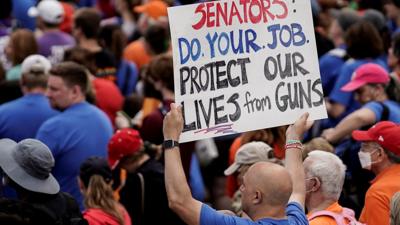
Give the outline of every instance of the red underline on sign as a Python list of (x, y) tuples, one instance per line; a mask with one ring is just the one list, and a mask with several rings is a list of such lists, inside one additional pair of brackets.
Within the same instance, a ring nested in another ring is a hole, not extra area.
[(237, 133), (231, 129), (233, 124), (222, 124), (224, 125), (220, 125), (212, 127), (202, 129), (194, 132), (195, 134), (200, 133), (206, 134), (210, 132), (216, 132), (213, 134), (224, 133)]

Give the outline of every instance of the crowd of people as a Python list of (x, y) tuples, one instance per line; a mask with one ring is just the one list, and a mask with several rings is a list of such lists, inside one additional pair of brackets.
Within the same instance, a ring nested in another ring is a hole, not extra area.
[(338, 225), (345, 224), (400, 225), (400, 0), (310, 0), (314, 25), (321, 79), (328, 118), (311, 123), (306, 112), (291, 125), (264, 129), (193, 142), (178, 143), (183, 127), (182, 107), (174, 103), (174, 73), (167, 7), (202, 2), (194, 0), (2, 0), (0, 10), (0, 183), (0, 224), (58, 224), (121, 225), (186, 224), (190, 225), (235, 224), (284, 224)]

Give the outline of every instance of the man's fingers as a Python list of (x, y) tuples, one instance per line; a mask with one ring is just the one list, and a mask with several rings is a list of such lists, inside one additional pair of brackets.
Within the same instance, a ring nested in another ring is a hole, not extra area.
[(312, 120), (310, 121), (306, 121), (306, 128), (307, 130), (311, 128), (314, 123), (314, 121)]
[(178, 105), (177, 108), (178, 113), (181, 114), (182, 114), (182, 106), (180, 105)]
[(307, 113), (306, 111), (301, 117), (302, 120), (306, 121), (308, 119), (309, 115), (308, 111)]

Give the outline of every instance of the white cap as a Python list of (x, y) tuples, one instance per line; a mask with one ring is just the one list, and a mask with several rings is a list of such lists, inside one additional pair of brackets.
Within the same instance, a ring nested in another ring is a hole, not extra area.
[(51, 67), (51, 64), (49, 60), (43, 56), (41, 55), (30, 55), (22, 62), (21, 69), (22, 73), (27, 73), (33, 71), (44, 71), (42, 72), (46, 74), (50, 71)]
[(64, 17), (64, 10), (62, 4), (56, 0), (43, 0), (35, 7), (30, 7), (28, 11), (28, 15), (31, 17), (35, 17), (40, 16), (43, 20), (45, 22), (52, 24), (59, 24), (63, 21)]
[(273, 160), (270, 156), (269, 152), (274, 150), (269, 146), (269, 145), (263, 142), (256, 141), (254, 142), (250, 142), (245, 144), (240, 147), (236, 153), (234, 163), (229, 166), (224, 172), (226, 176), (230, 175), (234, 173), (238, 170), (241, 165), (249, 165), (254, 164), (254, 163), (263, 161), (267, 162)]

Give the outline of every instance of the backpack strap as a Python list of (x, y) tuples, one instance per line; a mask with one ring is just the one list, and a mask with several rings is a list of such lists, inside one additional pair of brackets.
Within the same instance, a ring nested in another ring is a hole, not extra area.
[(81, 213), (78, 205), (76, 201), (72, 196), (67, 193), (63, 192), (61, 192), (61, 194), (64, 199), (66, 203), (66, 211), (63, 215), (63, 224), (78, 225), (85, 225), (89, 224), (87, 222), (83, 217)]
[(143, 176), (139, 171), (137, 174), (139, 178), (141, 187), (141, 213), (144, 214), (145, 197), (145, 181)]
[(344, 222), (345, 217), (341, 214), (335, 213), (331, 211), (326, 210), (322, 210), (314, 213), (309, 217), (308, 218), (309, 222), (317, 217), (323, 216), (327, 216), (330, 217), (336, 221), (337, 225), (342, 225), (346, 224)]
[(336, 220), (337, 225), (345, 225), (346, 223), (345, 221), (352, 225), (362, 225), (362, 223), (358, 222), (355, 217), (355, 214), (353, 210), (349, 208), (343, 207), (342, 213), (337, 213), (330, 211), (326, 210), (318, 211), (312, 214), (308, 219), (310, 221), (317, 217), (322, 216), (327, 216), (332, 218)]
[[(382, 109), (381, 117), (380, 121), (384, 121), (389, 120), (390, 110), (388, 106), (387, 106), (382, 102), (377, 102), (381, 105)], [(379, 122), (378, 120), (377, 122)]]

